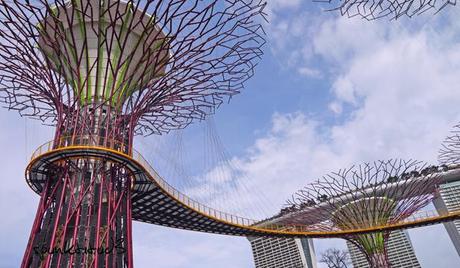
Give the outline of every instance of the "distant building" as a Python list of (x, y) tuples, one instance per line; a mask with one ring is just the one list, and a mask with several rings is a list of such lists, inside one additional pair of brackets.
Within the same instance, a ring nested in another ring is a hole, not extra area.
[(311, 239), (274, 238), (258, 237), (249, 237), (248, 239), (251, 244), (255, 265), (256, 268), (317, 268), (315, 254), (313, 244)]
[[(440, 196), (433, 201), (433, 203), (439, 213), (451, 212), (460, 209), (460, 181), (455, 181), (446, 183), (440, 186)], [(444, 223), (444, 225), (456, 249), (459, 256), (460, 256), (460, 220), (456, 220), (456, 221)]]
[[(388, 246), (388, 254), (390, 263), (392, 268), (419, 268), (421, 267), (417, 259), (415, 254), (407, 231), (403, 230), (398, 230), (392, 232), (389, 239)], [(353, 268), (368, 268), (369, 266), (366, 258), (364, 254), (353, 244), (347, 241), (347, 245), (350, 253), (351, 261), (352, 259)]]

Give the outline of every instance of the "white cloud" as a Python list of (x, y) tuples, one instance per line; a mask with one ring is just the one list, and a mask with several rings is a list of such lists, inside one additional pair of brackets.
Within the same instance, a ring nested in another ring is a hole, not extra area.
[(343, 107), (341, 103), (336, 101), (332, 101), (334, 102), (331, 102), (328, 106), (329, 109), (336, 114), (337, 114), (337, 115), (342, 113), (343, 109)]
[(355, 89), (353, 84), (351, 80), (344, 77), (339, 77), (334, 83), (332, 87), (334, 93), (335, 93), (337, 100), (345, 103), (356, 104)]
[(321, 78), (322, 76), (321, 72), (319, 70), (310, 68), (303, 66), (305, 67), (301, 67), (298, 69), (298, 73), (301, 75), (313, 78)]
[(269, 0), (268, 3), (267, 11), (269, 15), (274, 15), (272, 14), (283, 10), (296, 8), (301, 4), (301, 0)]

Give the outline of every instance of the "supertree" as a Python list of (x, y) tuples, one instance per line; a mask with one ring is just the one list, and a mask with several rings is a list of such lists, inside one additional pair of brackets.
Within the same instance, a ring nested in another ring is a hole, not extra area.
[[(27, 177), (28, 183), (41, 197), (21, 267), (132, 267), (131, 206), (133, 191), (140, 182), (133, 180), (133, 174), (126, 166), (127, 161), (114, 158), (115, 153), (132, 154), (133, 139), (136, 134), (162, 134), (174, 129), (183, 128), (195, 120), (202, 120), (218, 106), (243, 88), (243, 84), (252, 74), (265, 42), (261, 23), (265, 2), (261, 0), (216, 0), (212, 1), (190, 0), (149, 1), (81, 0), (0, 0), (0, 100), (9, 110), (17, 110), (23, 116), (35, 118), (55, 127), (53, 149), (62, 148), (58, 156), (46, 161)], [(106, 154), (84, 151), (85, 146), (107, 147)], [(68, 156), (65, 149), (70, 147), (83, 150), (83, 154)], [(117, 252), (108, 250), (113, 243)]]
[(341, 15), (351, 17), (357, 16), (368, 20), (372, 20), (385, 17), (388, 17), (392, 19), (397, 19), (404, 16), (411, 17), (421, 14), (433, 9), (437, 13), (448, 6), (456, 6), (456, 0), (430, 0), (426, 1), (408, 0), (366, 0), (362, 1), (352, 0), (313, 0), (316, 2), (321, 2), (330, 4), (333, 7), (329, 10), (335, 10), (339, 11)]
[[(424, 169), (425, 164), (414, 160), (407, 161), (394, 159), (385, 161), (378, 161), (371, 163), (366, 163), (326, 175), (294, 194), (291, 199), (287, 201), (287, 206), (292, 207), (299, 211), (304, 209), (304, 213), (283, 222), (298, 225), (314, 223), (311, 228), (328, 231), (334, 230), (349, 231), (393, 225), (401, 222), (428, 204), (436, 194), (440, 178), (436, 175), (430, 175), (422, 176), (420, 172)], [(342, 237), (358, 247), (360, 251), (364, 253), (371, 267), (390, 267), (387, 252), (387, 243), (391, 230), (357, 234), (349, 233)]]
[(455, 125), (449, 136), (444, 140), (441, 146), (442, 146), (439, 152), (438, 159), (440, 164), (447, 165), (460, 164), (460, 124), (456, 124), (458, 125)]

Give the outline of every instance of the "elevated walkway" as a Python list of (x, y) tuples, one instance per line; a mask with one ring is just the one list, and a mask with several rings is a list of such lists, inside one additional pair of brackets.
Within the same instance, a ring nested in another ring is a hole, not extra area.
[[(308, 237), (313, 238), (342, 237), (346, 235), (388, 230), (411, 228), (451, 221), (460, 218), (460, 210), (439, 215), (435, 212), (421, 212), (395, 224), (358, 229), (341, 230), (332, 228), (318, 228), (317, 224), (302, 225), (282, 224), (283, 219), (295, 217), (297, 212), (290, 213), (281, 217), (272, 219), (268, 221), (259, 221), (241, 217), (213, 209), (190, 198), (167, 183), (137, 151), (126, 152), (125, 147), (115, 143), (110, 148), (89, 144), (57, 146), (51, 141), (40, 146), (34, 153), (29, 164), (26, 169), (26, 180), (30, 187), (37, 193), (41, 193), (47, 175), (52, 168), (54, 162), (68, 158), (89, 157), (102, 158), (124, 164), (135, 178), (132, 187), (132, 218), (137, 221), (170, 227), (195, 231), (228, 235), (244, 236)], [(308, 214), (308, 211), (303, 211), (302, 214)]]

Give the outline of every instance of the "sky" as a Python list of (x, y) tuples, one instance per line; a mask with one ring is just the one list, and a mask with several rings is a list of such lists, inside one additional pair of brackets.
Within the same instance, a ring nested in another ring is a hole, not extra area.
[[(460, 92), (456, 89), (460, 83), (460, 12), (458, 7), (449, 8), (435, 16), (428, 14), (411, 19), (367, 21), (356, 18), (343, 18), (334, 13), (322, 11), (318, 4), (299, 0), (270, 0), (267, 9), (269, 22), (266, 26), (267, 42), (264, 55), (253, 78), (246, 83), (245, 90), (219, 109), (214, 119), (221, 140), (245, 181), (239, 183), (258, 193), (246, 197), (249, 203), (261, 203), (270, 210), (277, 211), (291, 194), (312, 180), (330, 172), (362, 162), (399, 157), (417, 159), (436, 164), (438, 151), (441, 143), (453, 125), (460, 121), (458, 110)], [(42, 143), (52, 139), (52, 129), (29, 119), (20, 118), (17, 113), (0, 109), (0, 161), (3, 185), (0, 189), (0, 267), (17, 267), (22, 258), (38, 203), (38, 196), (29, 189), (24, 179), (24, 171), (32, 151)], [(133, 227), (134, 241), (134, 259), (136, 267), (184, 268), (241, 268), (254, 267), (249, 243), (245, 238), (206, 234), (135, 223)], [(422, 266), (443, 268), (460, 267), (460, 259), (441, 224), (409, 231), (416, 254)], [(317, 255), (329, 247), (344, 247), (343, 240), (314, 240)], [(141, 151), (151, 156), (149, 144), (159, 137), (151, 136), (136, 143)], [(202, 184), (212, 184), (211, 180), (203, 179)]]

